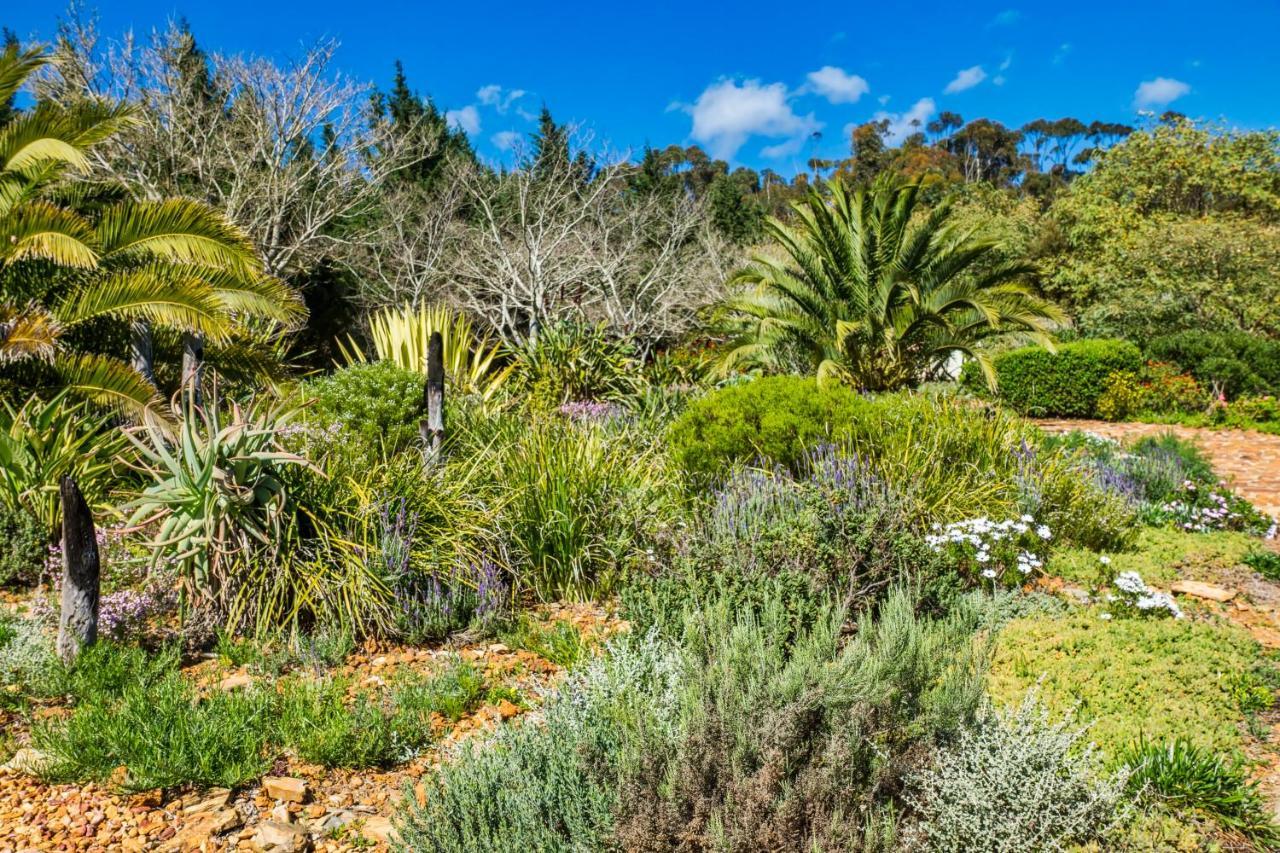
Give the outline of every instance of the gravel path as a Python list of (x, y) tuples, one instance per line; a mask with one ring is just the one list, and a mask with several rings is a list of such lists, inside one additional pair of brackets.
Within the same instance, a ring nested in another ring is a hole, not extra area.
[(1172, 432), (1199, 445), (1209, 457), (1216, 470), (1261, 510), (1275, 517), (1280, 517), (1280, 436), (1244, 430), (1219, 430), (1158, 424), (1122, 423), (1088, 420), (1036, 420), (1043, 429), (1059, 432), (1075, 429), (1086, 430), (1123, 441), (1143, 436)]

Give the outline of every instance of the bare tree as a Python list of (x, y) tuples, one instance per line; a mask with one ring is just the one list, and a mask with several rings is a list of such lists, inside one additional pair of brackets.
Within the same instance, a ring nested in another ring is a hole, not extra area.
[(632, 338), (643, 356), (655, 345), (688, 331), (694, 325), (698, 309), (712, 302), (727, 273), (716, 262), (732, 254), (725, 242), (711, 227), (702, 204), (687, 196), (650, 195), (637, 197), (623, 194), (592, 209), (590, 227), (584, 239), (589, 267), (585, 287), (591, 295), (588, 312), (597, 315), (620, 333)]
[(419, 138), (397, 132), (372, 109), (372, 85), (358, 83), (330, 69), (338, 43), (324, 40), (287, 63), (243, 55), (202, 54), (189, 33), (173, 24), (140, 41), (130, 33), (119, 42), (102, 46), (94, 24), (75, 17), (62, 26), (53, 74), (42, 82), (42, 94), (59, 100), (89, 96), (127, 102), (135, 107), (137, 125), (96, 150), (101, 168), (144, 198), (190, 195), (208, 202), (246, 230), (261, 252), (266, 272), (279, 277), (307, 267), (341, 249), (374, 239), (360, 219), (377, 202), (386, 178), (428, 155)]
[[(642, 352), (684, 331), (725, 279), (712, 257), (724, 250), (703, 226), (707, 219), (700, 203), (683, 196), (636, 195), (627, 189), (623, 160), (606, 161), (587, 176), (577, 158), (552, 159), (533, 166), (531, 158), (516, 150), (517, 168), (499, 173), (475, 168), (462, 173), (460, 180), (471, 217), (458, 222), (459, 235), (444, 258), (453, 299), (469, 311), (488, 320), (510, 344), (518, 346), (537, 338), (538, 330), (550, 322), (575, 316), (609, 324), (617, 334), (632, 337)], [(575, 147), (586, 145), (581, 136), (574, 136)]]
[(449, 295), (450, 276), (463, 234), (459, 221), (465, 199), (464, 185), (450, 173), (432, 192), (411, 184), (388, 190), (382, 197), (375, 231), (340, 255), (339, 260), (361, 282), (357, 299), (368, 309), (408, 305), (415, 306), (445, 300)]

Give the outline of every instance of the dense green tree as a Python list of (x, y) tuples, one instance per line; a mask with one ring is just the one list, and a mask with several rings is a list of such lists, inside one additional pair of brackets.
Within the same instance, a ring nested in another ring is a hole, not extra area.
[(1047, 222), (1052, 239), (1041, 261), (1047, 288), (1073, 308), (1083, 332), (1142, 338), (1186, 328), (1237, 329), (1280, 336), (1280, 288), (1274, 273), (1280, 266), (1280, 135), (1275, 132), (1228, 132), (1175, 117), (1133, 134), (1106, 152), (1095, 155), (1093, 168), (1072, 183), (1069, 191), (1056, 199)]

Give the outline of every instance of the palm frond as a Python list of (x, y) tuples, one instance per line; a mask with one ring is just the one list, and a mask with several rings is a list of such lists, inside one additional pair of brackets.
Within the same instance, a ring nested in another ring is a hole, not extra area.
[(94, 248), (94, 235), (88, 223), (75, 213), (41, 201), (30, 201), (20, 205), (0, 220), (0, 260), (6, 265), (25, 259), (45, 259), (62, 266), (92, 269), (97, 264), (98, 256)]
[(97, 222), (96, 233), (105, 256), (138, 255), (163, 259), (171, 262), (195, 264), (232, 272), (248, 277), (261, 274), (261, 265), (252, 245), (244, 233), (218, 212), (204, 203), (188, 199), (169, 199), (157, 202), (123, 202), (108, 209)]
[(54, 313), (64, 325), (71, 325), (102, 316), (147, 320), (155, 324), (198, 333), (211, 340), (221, 340), (228, 336), (230, 328), (218, 294), (208, 283), (180, 266), (153, 263), (143, 267), (118, 270), (103, 278), (92, 280), (75, 289), (54, 309)]
[(19, 361), (28, 358), (51, 359), (54, 355), (61, 329), (54, 317), (41, 306), (29, 305), (22, 308), (0, 304), (0, 363)]
[(148, 407), (159, 402), (156, 390), (143, 376), (123, 361), (99, 354), (79, 354), (55, 358), (53, 366), (64, 387), (75, 394), (133, 417), (139, 417)]

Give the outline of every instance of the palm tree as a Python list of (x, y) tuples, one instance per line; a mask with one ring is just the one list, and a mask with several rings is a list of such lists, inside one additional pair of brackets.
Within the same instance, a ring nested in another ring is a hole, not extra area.
[(817, 375), (820, 383), (842, 382), (864, 390), (881, 391), (914, 384), (937, 372), (955, 352), (976, 358), (993, 388), (996, 379), (987, 356), (974, 345), (994, 333), (1018, 333), (1052, 347), (1050, 333), (1065, 317), (1056, 306), (1036, 296), (1025, 283), (1030, 265), (1000, 260), (998, 243), (955, 224), (949, 199), (927, 211), (920, 205), (921, 183), (896, 184), (881, 180), (868, 189), (851, 190), (841, 183), (829, 184), (829, 199), (815, 188), (793, 206), (797, 220), (793, 226), (771, 218), (765, 228), (781, 251), (776, 255), (759, 253), (730, 280), (741, 288), (724, 306), (731, 341), (719, 365), (724, 372), (745, 368), (783, 371), (800, 365)]
[[(306, 312), (297, 294), (280, 281), (265, 275), (254, 248), (241, 231), (208, 205), (188, 199), (134, 200), (117, 187), (103, 187), (88, 179), (91, 149), (131, 123), (131, 111), (122, 105), (85, 103), (69, 109), (42, 100), (29, 110), (12, 112), (0, 122), (0, 364), (34, 359), (48, 364), (63, 387), (120, 410), (137, 412), (157, 396), (150, 360), (152, 327), (232, 348), (258, 320), (283, 325), (295, 324)], [(38, 49), (21, 50), (11, 43), (0, 55), (0, 103), (7, 103), (48, 57)], [(133, 363), (84, 345), (88, 334), (67, 334), (103, 318), (131, 325)]]

